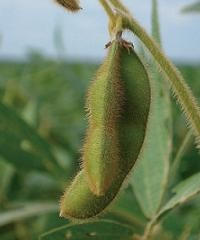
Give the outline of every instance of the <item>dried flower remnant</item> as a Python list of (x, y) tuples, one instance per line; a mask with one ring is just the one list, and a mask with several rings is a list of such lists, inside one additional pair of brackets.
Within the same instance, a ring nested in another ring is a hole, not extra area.
[(56, 0), (57, 3), (61, 5), (68, 10), (72, 12), (76, 12), (80, 10), (81, 9), (82, 9), (79, 4), (79, 0)]

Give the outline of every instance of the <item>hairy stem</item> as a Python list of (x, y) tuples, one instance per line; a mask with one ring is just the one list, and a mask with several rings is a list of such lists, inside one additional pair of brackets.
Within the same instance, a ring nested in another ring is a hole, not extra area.
[(191, 128), (194, 134), (197, 138), (198, 144), (200, 143), (200, 112), (198, 104), (192, 93), (192, 92), (184, 80), (181, 74), (177, 69), (168, 59), (164, 54), (157, 43), (153, 40), (139, 24), (134, 18), (127, 16), (122, 12), (121, 13), (123, 16), (123, 27), (130, 30), (143, 42), (146, 47), (150, 52), (158, 63), (162, 69), (166, 74), (171, 85), (171, 87), (186, 117), (188, 124)]
[(129, 11), (120, 0), (109, 0), (110, 2), (116, 9), (121, 11), (129, 15), (130, 15), (130, 12)]
[(99, 0), (100, 3), (103, 7), (109, 18), (110, 19), (114, 19), (115, 17), (115, 15), (112, 10), (110, 6), (107, 1), (108, 0)]

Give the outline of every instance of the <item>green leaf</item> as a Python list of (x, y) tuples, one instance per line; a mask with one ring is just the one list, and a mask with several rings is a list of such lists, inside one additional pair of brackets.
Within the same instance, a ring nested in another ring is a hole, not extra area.
[(191, 131), (188, 130), (188, 131), (185, 135), (177, 151), (172, 164), (170, 170), (169, 183), (169, 187), (177, 180), (179, 172), (180, 165), (182, 158), (188, 149), (188, 148), (191, 144), (193, 139), (193, 135), (192, 135)]
[[(156, 214), (161, 204), (168, 179), (169, 161), (171, 152), (172, 134), (171, 127), (172, 123), (171, 118), (170, 93), (164, 77), (159, 71), (156, 65), (151, 59), (151, 64), (148, 69), (151, 77), (152, 95), (152, 101), (151, 112), (148, 125), (148, 129), (146, 137), (146, 141), (142, 155), (136, 166), (133, 176), (131, 180), (136, 197), (146, 217), (151, 218)], [(157, 5), (157, 1), (153, 0), (152, 21), (153, 28), (152, 29), (153, 35), (159, 44), (160, 41), (159, 24), (158, 20)]]
[(138, 204), (134, 194), (133, 191), (132, 187), (131, 186), (125, 190), (124, 191), (122, 195), (122, 196), (114, 202), (110, 210), (108, 211), (113, 212), (123, 213), (123, 215), (125, 215), (129, 216), (133, 218), (137, 221), (139, 225), (144, 227), (146, 220), (146, 219)]
[(200, 193), (200, 172), (196, 174), (178, 184), (173, 190), (173, 191), (175, 194), (165, 205), (160, 211), (157, 218), (159, 218), (164, 214), (170, 210), (174, 209), (175, 207), (179, 206), (187, 201), (199, 193)]
[(14, 209), (8, 210), (4, 212), (0, 212), (0, 227), (18, 221), (35, 216), (39, 216), (45, 214), (45, 213), (54, 212), (58, 211), (58, 204), (47, 202), (39, 202), (35, 203), (28, 203), (24, 204), (20, 207)]
[(89, 223), (83, 224), (70, 224), (63, 227), (58, 228), (51, 231), (42, 235), (40, 238), (42, 240), (59, 240), (63, 239), (78, 240), (85, 240), (89, 239), (98, 240), (131, 240), (134, 233), (132, 229), (126, 225), (118, 223), (114, 221), (106, 220), (103, 220), (99, 221), (94, 221)]
[(14, 170), (11, 165), (8, 164), (3, 161), (3, 160), (0, 156), (0, 203), (2, 199), (5, 195), (7, 190), (12, 177), (14, 172)]
[(57, 164), (56, 160), (53, 155), (50, 148), (49, 144), (42, 138), (38, 135), (36, 131), (32, 128), (22, 119), (17, 115), (14, 110), (6, 106), (2, 103), (0, 103), (0, 154), (8, 161), (13, 164), (20, 169), (31, 169), (36, 168), (34, 169), (48, 170), (53, 171), (53, 170)]
[(194, 3), (189, 5), (182, 8), (181, 12), (184, 13), (200, 13), (200, 1), (198, 1)]
[(111, 208), (107, 214), (105, 216), (106, 219), (110, 219), (123, 223), (130, 225), (136, 229), (138, 233), (142, 233), (144, 228), (146, 224), (146, 219), (141, 211), (141, 210), (135, 198), (135, 196), (131, 187), (127, 188), (127, 190), (126, 188), (121, 197), (114, 202)]

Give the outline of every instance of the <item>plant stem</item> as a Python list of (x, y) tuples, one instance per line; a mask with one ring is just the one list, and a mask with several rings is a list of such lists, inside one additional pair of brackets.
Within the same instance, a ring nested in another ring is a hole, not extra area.
[(108, 0), (99, 0), (100, 3), (104, 9), (109, 19), (109, 23), (108, 28), (111, 39), (114, 36), (115, 32), (116, 25), (118, 21), (117, 22), (117, 17), (115, 13), (113, 11), (111, 7), (107, 1)]
[(112, 10), (110, 6), (107, 1), (108, 0), (99, 0), (100, 3), (103, 7), (109, 18), (110, 19), (114, 19), (115, 17), (115, 15)]
[(151, 10), (152, 14), (151, 16), (152, 24), (151, 22), (152, 30), (152, 35), (154, 40), (156, 40), (156, 41), (159, 45), (160, 47), (161, 45), (161, 41), (162, 43), (161, 38), (160, 29), (159, 22), (158, 9), (158, 5), (157, 0), (152, 0), (152, 12)]
[(200, 112), (198, 104), (192, 93), (192, 92), (184, 80), (181, 74), (178, 70), (168, 59), (164, 54), (158, 45), (146, 32), (139, 24), (135, 19), (121, 12), (123, 16), (123, 27), (130, 30), (137, 35), (137, 36), (144, 44), (153, 56), (163, 70), (166, 74), (171, 85), (171, 87), (186, 117), (188, 124), (191, 128), (194, 134), (197, 138), (198, 143), (200, 143)]
[(118, 10), (119, 10), (129, 15), (130, 15), (130, 13), (128, 9), (123, 5), (125, 4), (122, 4), (120, 0), (109, 0), (112, 5)]
[(142, 240), (150, 240), (152, 236), (153, 232), (153, 230), (157, 221), (155, 220), (157, 219), (152, 219), (147, 225), (145, 229), (144, 233), (141, 239)]

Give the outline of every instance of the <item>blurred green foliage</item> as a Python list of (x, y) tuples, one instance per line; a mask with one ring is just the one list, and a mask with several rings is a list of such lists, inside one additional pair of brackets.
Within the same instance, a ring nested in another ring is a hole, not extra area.
[(188, 5), (183, 7), (181, 10), (182, 13), (188, 13), (186, 14), (191, 13), (198, 13), (199, 15), (200, 9), (200, 1), (198, 1), (200, 0), (196, 1)]
[[(40, 234), (52, 228), (59, 227), (69, 222), (59, 218), (57, 209), (59, 198), (67, 182), (77, 171), (80, 160), (80, 152), (85, 130), (87, 123), (85, 116), (84, 105), (88, 85), (98, 65), (86, 63), (72, 63), (61, 61), (50, 60), (34, 52), (25, 63), (13, 62), (0, 62), (0, 97), (1, 101), (0, 136), (0, 143), (5, 143), (0, 150), (0, 236), (1, 240), (37, 239)], [(196, 198), (167, 216), (163, 223), (169, 235), (175, 237), (184, 231), (185, 227), (189, 225), (192, 233), (192, 239), (197, 239), (200, 227), (200, 213), (199, 209), (200, 199)], [(129, 187), (117, 201), (110, 211), (103, 218), (112, 219), (134, 226), (137, 233), (141, 232), (146, 221), (136, 201), (131, 187)], [(191, 143), (181, 162), (178, 175), (172, 185), (198, 172), (200, 165), (198, 152)], [(174, 132), (173, 155), (175, 155), (187, 130), (183, 119), (178, 108), (173, 102), (173, 128)], [(200, 64), (194, 65), (178, 65), (189, 84), (193, 90), (196, 97), (200, 97)], [(51, 168), (41, 167), (46, 153), (53, 165)], [(3, 120), (3, 109), (12, 112), (9, 120)], [(22, 154), (19, 149), (30, 156), (29, 162), (22, 161)], [(3, 135), (4, 126), (10, 131), (10, 138), (6, 142), (8, 135)], [(14, 155), (10, 161), (9, 154), (4, 154), (5, 150)], [(19, 146), (15, 149), (17, 141)], [(27, 162), (29, 166), (25, 167)]]
[[(9, 222), (5, 214), (19, 214), (14, 211), (27, 204), (31, 206), (33, 201), (45, 203), (48, 205), (53, 203), (57, 205), (61, 194), (67, 181), (75, 172), (79, 163), (80, 155), (80, 150), (86, 124), (84, 108), (84, 101), (86, 93), (86, 88), (93, 73), (97, 66), (89, 64), (70, 63), (66, 63), (59, 61), (51, 61), (36, 53), (30, 55), (28, 62), (23, 63), (11, 62), (0, 62), (0, 97), (1, 101), (0, 136), (0, 205), (0, 233), (1, 239), (33, 239), (50, 227), (55, 227), (61, 223), (66, 223), (66, 220), (60, 220), (58, 216), (57, 209), (46, 209), (46, 215), (37, 213), (36, 215), (43, 215), (36, 218), (34, 213), (27, 215), (17, 215), (13, 220), (8, 216)], [(44, 164), (45, 152), (48, 161), (49, 159), (54, 165), (49, 168)], [(23, 220), (28, 216), (30, 220)]]

